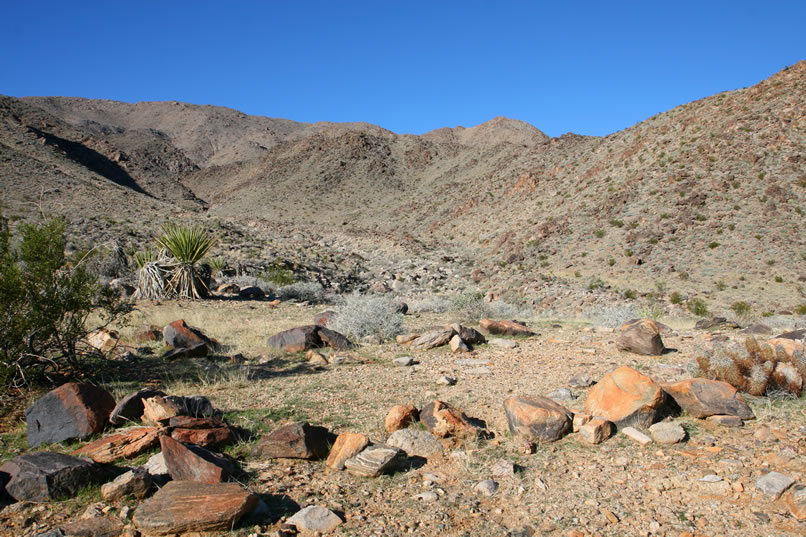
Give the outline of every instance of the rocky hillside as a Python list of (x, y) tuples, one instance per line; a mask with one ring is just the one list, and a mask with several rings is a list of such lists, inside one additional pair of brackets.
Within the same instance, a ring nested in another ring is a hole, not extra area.
[[(558, 277), (579, 283), (579, 287), (669, 294), (674, 291), (725, 305), (743, 299), (762, 309), (787, 309), (803, 301), (798, 280), (806, 276), (806, 243), (803, 232), (806, 191), (803, 106), (806, 62), (801, 62), (750, 88), (722, 93), (686, 104), (601, 139), (570, 134), (551, 139), (527, 123), (499, 117), (473, 128), (442, 128), (420, 136), (398, 135), (368, 124), (309, 124), (251, 116), (224, 108), (173, 103), (121, 103), (68, 98), (3, 98), (0, 179), (13, 200), (20, 190), (30, 197), (44, 185), (70, 200), (76, 210), (93, 212), (99, 191), (145, 214), (207, 207), (207, 218), (247, 223), (258, 229), (280, 226), (328, 237), (383, 238), (404, 252), (410, 245), (470, 260), (478, 286), (498, 292), (514, 292), (540, 300), (537, 281)], [(36, 189), (25, 182), (40, 176)]]

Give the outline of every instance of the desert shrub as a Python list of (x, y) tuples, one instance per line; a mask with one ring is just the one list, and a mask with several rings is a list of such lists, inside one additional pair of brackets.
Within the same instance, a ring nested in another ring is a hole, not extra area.
[(731, 310), (740, 318), (745, 318), (749, 316), (752, 309), (750, 305), (746, 302), (742, 301), (736, 301), (731, 306)]
[(322, 285), (317, 282), (298, 282), (277, 289), (276, 294), (282, 300), (296, 300), (302, 302), (308, 302), (314, 304), (322, 303), (325, 299), (325, 291)]
[(409, 306), (409, 311), (413, 313), (443, 313), (449, 311), (452, 303), (446, 298), (441, 296), (428, 296), (430, 297), (407, 301), (407, 305)]
[(218, 276), (227, 268), (228, 264), (226, 258), (219, 256), (220, 257), (209, 258), (206, 262), (210, 268), (212, 277), (216, 277)]
[(633, 289), (627, 289), (623, 291), (623, 297), (628, 300), (633, 300), (637, 298), (637, 291)]
[(484, 301), (484, 296), (481, 292), (473, 290), (467, 290), (454, 296), (451, 302), (451, 310), (455, 312), (459, 317), (461, 321), (477, 322), (481, 319), (488, 316), (488, 310), (487, 305)]
[(596, 324), (600, 326), (615, 328), (621, 326), (627, 321), (639, 317), (639, 315), (636, 310), (629, 306), (608, 306), (606, 307), (598, 308), (588, 312), (587, 316)]
[(21, 242), (17, 250), (11, 247), (9, 230), (6, 219), (0, 213), (0, 316), (0, 383), (3, 387), (20, 386), (41, 380), (51, 374), (74, 374), (81, 370), (84, 364), (95, 352), (85, 341), (87, 335), (99, 327), (88, 328), (87, 321), (91, 313), (97, 312), (100, 325), (106, 325), (121, 318), (130, 310), (130, 305), (120, 301), (114, 290), (100, 285), (96, 277), (90, 274), (82, 264), (85, 258), (65, 255), (65, 224), (62, 218), (47, 219), (38, 225), (20, 225)]
[(281, 266), (273, 266), (260, 274), (259, 277), (269, 283), (279, 286), (287, 286), (293, 284), (295, 281), (294, 273), (290, 270)]
[(486, 317), (497, 319), (527, 319), (534, 316), (534, 312), (529, 308), (521, 305), (513, 304), (509, 302), (501, 300), (497, 300), (486, 304)]
[(670, 297), (670, 301), (671, 303), (676, 305), (681, 304), (682, 300), (682, 299), (681, 295), (677, 292), (676, 291), (671, 293)]
[(657, 320), (661, 318), (664, 312), (662, 306), (658, 302), (654, 301), (650, 301), (641, 307), (638, 312), (638, 316), (642, 318), (646, 318), (654, 320)]
[(800, 304), (800, 305), (794, 307), (794, 312), (799, 315), (806, 315), (806, 304)]
[(695, 315), (700, 316), (704, 316), (708, 315), (708, 310), (707, 305), (703, 299), (697, 298), (688, 300), (686, 305), (688, 310)]
[(403, 332), (403, 314), (398, 313), (395, 305), (392, 300), (384, 297), (369, 296), (356, 294), (347, 295), (339, 309), (339, 314), (328, 323), (328, 327), (356, 341), (368, 336), (377, 336), (384, 342)]

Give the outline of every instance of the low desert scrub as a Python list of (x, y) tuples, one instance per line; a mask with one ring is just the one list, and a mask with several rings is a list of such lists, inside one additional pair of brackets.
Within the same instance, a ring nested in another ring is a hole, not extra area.
[(328, 323), (328, 327), (354, 340), (359, 340), (368, 336), (377, 336), (382, 341), (388, 341), (403, 332), (403, 314), (398, 313), (395, 305), (392, 300), (382, 297), (372, 297), (364, 295), (353, 294), (345, 297), (344, 302), (339, 309), (339, 315)]
[(451, 303), (447, 298), (440, 296), (428, 296), (428, 297), (407, 301), (407, 304), (411, 313), (443, 313), (449, 311), (451, 307)]
[(293, 300), (300, 302), (307, 302), (313, 304), (319, 304), (325, 302), (325, 291), (322, 285), (317, 282), (298, 282), (277, 289), (276, 293), (279, 298), (284, 301)]
[(704, 300), (698, 298), (694, 298), (687, 301), (686, 306), (687, 308), (692, 314), (703, 317), (709, 314), (707, 305)]
[(629, 320), (634, 319), (639, 317), (639, 313), (631, 306), (625, 306), (619, 305), (615, 306), (599, 307), (587, 312), (586, 316), (596, 325), (613, 328), (619, 327)]

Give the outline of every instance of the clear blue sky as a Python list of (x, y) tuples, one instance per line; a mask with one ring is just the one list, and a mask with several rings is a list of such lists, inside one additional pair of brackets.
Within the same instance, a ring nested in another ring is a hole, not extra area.
[(612, 133), (675, 106), (722, 91), (749, 86), (806, 57), (806, 1), (598, 1), (592, 2), (367, 1), (127, 1), (5, 1), (2, 9), (0, 93), (11, 95), (62, 95), (130, 101), (170, 100), (227, 106), (252, 114), (306, 121), (367, 121), (400, 133), (420, 133), (443, 126), (471, 126), (500, 115), (525, 120), (554, 137), (566, 132), (596, 135)]

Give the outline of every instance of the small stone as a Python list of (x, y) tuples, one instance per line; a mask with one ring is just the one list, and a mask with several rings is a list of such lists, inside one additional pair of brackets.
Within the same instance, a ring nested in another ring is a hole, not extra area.
[(579, 432), (580, 437), (590, 444), (598, 444), (606, 440), (612, 436), (615, 430), (615, 427), (613, 423), (602, 418), (593, 418), (582, 426), (580, 427)]
[(163, 391), (146, 388), (125, 396), (116, 406), (112, 412), (109, 419), (110, 423), (114, 425), (122, 425), (128, 422), (139, 420), (142, 415), (144, 410), (143, 403), (143, 399), (156, 396), (167, 396)]
[(505, 460), (499, 460), (492, 466), (491, 471), (492, 475), (498, 477), (510, 477), (515, 475), (515, 465), (511, 461)]
[(686, 432), (679, 424), (670, 422), (662, 422), (653, 424), (648, 428), (652, 439), (660, 444), (675, 444), (683, 441), (686, 437)]
[(450, 386), (455, 385), (457, 381), (455, 378), (447, 376), (441, 376), (436, 380), (436, 384), (438, 385), (445, 386)]
[(420, 457), (427, 458), (431, 456), (442, 452), (443, 447), (439, 440), (430, 432), (412, 429), (401, 429), (394, 432), (387, 440), (387, 445), (401, 449), (410, 457)]
[(337, 470), (343, 470), (345, 466), (345, 462), (349, 459), (360, 453), (369, 443), (369, 439), (363, 434), (346, 432), (339, 435), (334, 444), (326, 461), (326, 465), (331, 468)]
[(642, 445), (647, 445), (651, 443), (652, 439), (643, 433), (632, 427), (626, 427), (621, 430), (622, 434), (635, 441)]
[(376, 477), (389, 470), (394, 466), (401, 453), (399, 449), (390, 446), (382, 445), (374, 445), (366, 448), (356, 456), (349, 459), (345, 462), (345, 467), (347, 471), (355, 475), (367, 477)]
[(570, 389), (566, 388), (559, 388), (549, 393), (547, 397), (555, 401), (572, 401), (576, 398), (573, 394)]
[(585, 374), (579, 374), (572, 377), (569, 381), (569, 386), (572, 388), (586, 388), (591, 386), (594, 384), (594, 380), (589, 376)]
[(485, 376), (492, 375), (492, 371), (487, 367), (477, 367), (475, 368), (468, 369), (464, 371), (465, 374), (471, 376)]
[(574, 414), (572, 422), (572, 429), (574, 433), (579, 432), (580, 428), (591, 420), (592, 416), (588, 414), (583, 412), (579, 412)]
[(432, 491), (428, 491), (417, 494), (414, 498), (426, 503), (431, 503), (437, 501), (439, 497), (436, 492)]
[(786, 503), (792, 514), (796, 518), (800, 520), (806, 520), (806, 487), (802, 485), (795, 485), (786, 497)]
[(142, 467), (152, 476), (165, 476), (169, 474), (165, 461), (164, 454), (161, 452), (151, 456), (148, 460)]
[(771, 471), (757, 480), (754, 485), (773, 500), (777, 500), (786, 490), (796, 482), (789, 476), (773, 471)]
[(341, 518), (327, 508), (319, 506), (308, 506), (296, 513), (287, 520), (287, 524), (295, 526), (299, 530), (303, 531), (327, 533), (333, 530), (342, 523)]
[(449, 344), (452, 352), (456, 353), (465, 352), (469, 352), (470, 349), (468, 347), (458, 334), (456, 334), (450, 339)]
[(429, 431), (439, 438), (454, 437), (476, 437), (479, 433), (479, 429), (471, 423), (468, 417), (460, 410), (442, 401), (435, 400), (424, 407), (420, 413), (420, 419), (425, 424)]
[(385, 419), (385, 429), (388, 433), (392, 433), (398, 430), (409, 427), (413, 423), (419, 420), (419, 411), (412, 405), (396, 405), (390, 409)]
[(136, 468), (120, 475), (111, 482), (102, 485), (101, 490), (101, 495), (105, 501), (116, 501), (126, 496), (132, 496), (139, 499), (144, 498), (149, 492), (153, 482), (150, 474), (143, 468)]
[(699, 479), (699, 481), (709, 483), (722, 482), (723, 478), (714, 474), (709, 474)]
[(116, 537), (122, 535), (123, 529), (123, 525), (120, 520), (105, 516), (100, 516), (95, 518), (78, 520), (66, 524), (61, 527), (66, 537)]
[(744, 422), (741, 418), (737, 416), (723, 415), (714, 415), (706, 418), (706, 421), (725, 427), (729, 427), (734, 428), (743, 427)]
[(412, 365), (415, 363), (414, 359), (410, 356), (404, 356), (393, 359), (393, 363), (397, 366), (402, 367), (407, 367)]
[(485, 496), (489, 497), (493, 496), (498, 489), (499, 485), (496, 481), (489, 479), (479, 482), (473, 489)]
[(487, 342), (492, 346), (507, 349), (513, 349), (519, 347), (518, 343), (507, 339), (497, 338), (493, 338)]

